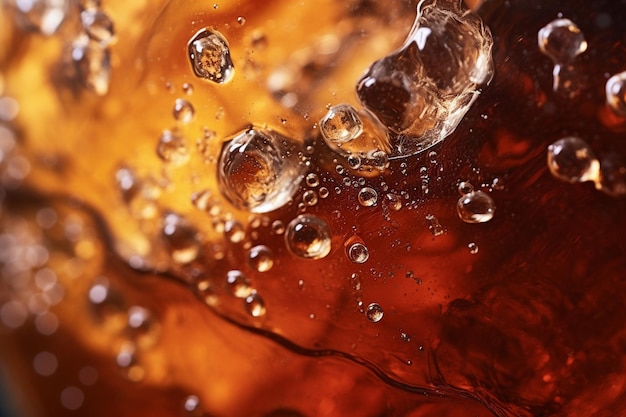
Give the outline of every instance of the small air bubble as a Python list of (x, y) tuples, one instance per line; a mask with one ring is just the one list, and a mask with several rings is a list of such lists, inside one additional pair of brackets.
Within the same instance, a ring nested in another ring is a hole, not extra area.
[(626, 117), (626, 71), (625, 71), (612, 76), (607, 82), (605, 86), (606, 97), (606, 101), (608, 105), (615, 114), (622, 117)]
[(231, 80), (234, 74), (234, 66), (230, 54), (228, 43), (222, 34), (205, 28), (197, 32), (190, 40), (188, 46), (188, 53), (192, 68), (196, 76), (219, 84), (225, 83)]
[(195, 260), (199, 253), (201, 246), (198, 233), (186, 220), (175, 214), (170, 213), (165, 216), (163, 223), (162, 235), (170, 255), (175, 262), (183, 264), (189, 263)]
[(251, 248), (248, 253), (248, 263), (251, 268), (260, 272), (265, 272), (269, 271), (272, 267), (274, 263), (274, 259), (272, 251), (267, 246), (263, 245), (258, 245)]
[(293, 255), (307, 259), (319, 259), (323, 258), (329, 254), (331, 249), (331, 234), (327, 223), (323, 220), (313, 215), (304, 214), (298, 216), (289, 223), (285, 236), (285, 240), (287, 247)]
[(161, 134), (157, 148), (157, 155), (165, 162), (177, 165), (184, 165), (189, 159), (189, 152), (186, 141), (180, 132), (176, 130), (165, 130)]
[(304, 192), (302, 197), (302, 201), (305, 205), (310, 207), (316, 205), (318, 201), (318, 197), (316, 192), (312, 190), (309, 190)]
[(254, 292), (246, 297), (244, 301), (244, 305), (248, 314), (255, 318), (261, 317), (266, 314), (266, 308), (265, 303), (262, 297), (258, 293)]
[(462, 196), (470, 193), (474, 191), (474, 188), (472, 184), (464, 181), (459, 183), (458, 187), (458, 191)]
[(314, 188), (318, 186), (319, 184), (319, 178), (317, 174), (313, 173), (309, 173), (305, 178), (305, 182), (308, 187)]
[(184, 124), (190, 123), (194, 119), (195, 111), (193, 105), (187, 100), (178, 98), (180, 99), (176, 99), (173, 110), (173, 115), (176, 120)]
[(368, 305), (366, 309), (365, 314), (368, 320), (374, 323), (376, 323), (382, 320), (384, 313), (383, 309), (382, 308), (379, 304), (375, 303), (372, 303)]
[(575, 137), (566, 137), (556, 141), (548, 147), (547, 160), (548, 167), (553, 176), (566, 182), (573, 183), (589, 181), (596, 181), (599, 176), (600, 165), (589, 145), (582, 139)]
[(360, 243), (354, 243), (348, 247), (347, 252), (348, 257), (350, 261), (354, 263), (361, 264), (365, 263), (369, 258), (370, 254), (368, 248), (364, 244)]
[(479, 249), (477, 244), (473, 242), (472, 242), (468, 244), (469, 253), (473, 255), (478, 253)]
[(360, 189), (358, 194), (358, 198), (359, 204), (365, 207), (371, 207), (377, 205), (378, 199), (378, 195), (376, 191), (372, 188), (368, 187), (363, 187), (365, 188)]
[(542, 28), (538, 33), (538, 43), (540, 48), (543, 53), (551, 58), (555, 63), (562, 64), (569, 62), (582, 53), (586, 51), (588, 45), (583, 34), (575, 23), (568, 19), (563, 18), (554, 20)]
[(330, 192), (329, 191), (326, 187), (320, 187), (318, 193), (320, 198), (324, 199), (328, 197)]
[(342, 144), (351, 141), (360, 135), (363, 131), (363, 124), (356, 110), (351, 106), (346, 104), (342, 104), (330, 108), (326, 115), (319, 121), (319, 127), (325, 141), (335, 144)]
[(253, 290), (252, 286), (248, 278), (241, 271), (237, 270), (232, 270), (227, 273), (226, 278), (226, 284), (229, 291), (232, 295), (238, 298), (245, 298), (252, 294)]
[(489, 221), (493, 218), (495, 210), (495, 204), (492, 198), (485, 192), (479, 190), (467, 194), (463, 196), (458, 200), (457, 207), (457, 212), (460, 219), (467, 223), (484, 223)]

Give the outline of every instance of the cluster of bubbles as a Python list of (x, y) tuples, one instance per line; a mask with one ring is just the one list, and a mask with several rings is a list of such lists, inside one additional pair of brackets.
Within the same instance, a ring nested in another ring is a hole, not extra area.
[(493, 217), (495, 213), (495, 204), (493, 198), (486, 192), (479, 190), (474, 190), (474, 188), (469, 182), (460, 182), (458, 189), (461, 196), (457, 203), (457, 213), (460, 219), (467, 223), (484, 223), (490, 221)]
[(569, 183), (580, 183), (590, 181), (594, 183), (596, 188), (609, 195), (616, 197), (626, 195), (626, 164), (622, 157), (615, 153), (609, 153), (600, 160), (586, 141), (578, 137), (570, 136), (557, 140), (548, 147), (547, 156), (547, 164), (552, 176)]
[(538, 44), (542, 53), (551, 58), (554, 64), (553, 73), (553, 87), (554, 91), (571, 91), (574, 86), (572, 79), (572, 75), (574, 71), (574, 67), (573, 63), (577, 56), (583, 53), (587, 50), (588, 45), (584, 35), (576, 24), (570, 20), (565, 18), (559, 18), (552, 21), (538, 31)]

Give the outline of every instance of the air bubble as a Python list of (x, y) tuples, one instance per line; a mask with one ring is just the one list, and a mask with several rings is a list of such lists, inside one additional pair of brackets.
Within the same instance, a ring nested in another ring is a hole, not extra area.
[(365, 263), (369, 258), (369, 250), (364, 244), (360, 243), (354, 243), (348, 247), (347, 252), (348, 257), (350, 261), (354, 263), (361, 264)]
[(285, 235), (286, 246), (292, 254), (298, 257), (308, 259), (319, 259), (323, 258), (329, 254), (331, 249), (331, 234), (327, 223), (323, 220), (313, 215), (305, 214), (298, 216), (289, 223)]
[(575, 23), (568, 19), (561, 18), (554, 20), (539, 30), (538, 35), (538, 42), (540, 49), (545, 55), (550, 57), (556, 63), (563, 64), (571, 61), (586, 50), (588, 45), (583, 34)]
[(193, 119), (195, 115), (195, 111), (193, 105), (187, 100), (178, 98), (180, 99), (176, 99), (173, 110), (173, 115), (176, 120), (184, 124), (190, 123)]
[(82, 25), (85, 31), (90, 38), (98, 42), (103, 46), (107, 46), (113, 42), (115, 37), (114, 24), (110, 17), (105, 13), (99, 9), (95, 8), (89, 8), (81, 11), (81, 19)]
[(263, 213), (275, 210), (287, 204), (299, 187), (302, 176), (302, 168), (297, 157), (296, 146), (292, 141), (270, 130), (251, 128), (237, 135), (223, 145), (218, 166), (218, 182), (220, 190), (226, 199), (239, 209), (246, 210), (256, 213)]
[(244, 305), (246, 310), (250, 316), (256, 318), (264, 316), (266, 313), (266, 308), (265, 303), (262, 297), (258, 293), (254, 292), (246, 297), (244, 301)]
[(478, 253), (479, 249), (477, 244), (473, 242), (470, 242), (468, 245), (469, 253), (473, 255)]
[(201, 246), (198, 232), (185, 220), (176, 214), (170, 213), (165, 216), (163, 223), (162, 235), (170, 255), (175, 262), (185, 264), (192, 262), (197, 258)]
[(588, 45), (583, 34), (577, 26), (569, 19), (560, 18), (553, 21), (538, 31), (538, 45), (543, 54), (551, 58), (554, 64), (553, 73), (553, 88), (556, 92), (559, 88), (566, 89), (571, 89), (575, 87), (575, 83), (568, 79), (572, 76), (574, 68), (571, 64), (577, 56), (586, 51)]
[(318, 197), (316, 192), (312, 190), (308, 190), (303, 193), (302, 200), (302, 202), (307, 206), (311, 207), (316, 205), (318, 201)]
[(234, 74), (234, 66), (230, 54), (228, 43), (222, 34), (205, 28), (197, 32), (190, 40), (188, 46), (188, 53), (192, 68), (196, 76), (219, 84), (225, 83), (231, 80)]
[(241, 271), (237, 270), (232, 270), (227, 273), (226, 280), (226, 284), (229, 291), (232, 295), (238, 298), (245, 298), (252, 294), (253, 289), (249, 280)]
[(225, 235), (231, 243), (239, 243), (243, 241), (245, 237), (245, 231), (243, 225), (238, 221), (234, 220), (230, 220), (224, 223), (224, 233)]
[(399, 211), (402, 207), (402, 201), (401, 196), (392, 193), (388, 193), (385, 197), (385, 201), (388, 208), (394, 211)]
[(328, 188), (324, 187), (320, 187), (319, 192), (319, 197), (323, 199), (327, 198), (328, 197), (330, 192), (329, 192)]
[(493, 218), (495, 210), (495, 204), (492, 198), (485, 192), (479, 190), (467, 194), (463, 196), (458, 200), (457, 207), (457, 212), (460, 219), (467, 223), (484, 223), (489, 221)]
[(374, 323), (376, 323), (382, 320), (384, 313), (384, 312), (381, 306), (377, 303), (372, 303), (368, 305), (366, 309), (365, 314), (368, 320)]
[(111, 71), (111, 63), (110, 52), (108, 48), (104, 47), (98, 42), (90, 39), (86, 35), (81, 35), (71, 44), (71, 61), (73, 64), (75, 76), (85, 88), (99, 96), (103, 96), (107, 94), (109, 90)]
[(465, 182), (460, 182), (458, 186), (458, 191), (462, 196), (470, 193), (474, 191), (474, 188), (472, 184), (464, 181)]
[(199, 409), (200, 405), (200, 400), (198, 396), (194, 395), (190, 395), (185, 398), (183, 406), (184, 410), (189, 413), (193, 413), (197, 411)]
[(280, 235), (284, 233), (285, 231), (285, 227), (284, 223), (280, 220), (275, 220), (272, 224), (271, 229), (272, 227), (272, 232), (277, 235)]
[(553, 176), (566, 182), (573, 183), (583, 182), (591, 180), (596, 181), (599, 175), (600, 164), (590, 147), (585, 141), (577, 137), (566, 137), (556, 141), (548, 147), (547, 158), (548, 167)]
[(350, 155), (347, 159), (347, 163), (350, 168), (354, 170), (358, 169), (362, 166), (361, 158), (355, 155)]
[(622, 156), (616, 153), (610, 153), (602, 158), (600, 165), (600, 172), (599, 179), (596, 183), (596, 188), (613, 197), (621, 197), (626, 196), (626, 162)]
[(184, 165), (189, 159), (189, 152), (186, 140), (178, 130), (164, 130), (161, 135), (157, 147), (157, 155), (165, 162), (177, 165)]
[(259, 272), (266, 272), (270, 270), (273, 266), (274, 262), (274, 257), (272, 251), (267, 246), (263, 245), (258, 245), (251, 248), (248, 253), (248, 265), (253, 269)]
[(16, 7), (20, 14), (20, 22), (24, 25), (27, 30), (37, 30), (46, 36), (50, 36), (56, 33), (66, 18), (69, 11), (70, 1), (66, 0), (28, 0), (26, 1), (14, 1)]
[(319, 184), (319, 178), (317, 174), (313, 173), (309, 173), (305, 178), (305, 182), (308, 187), (314, 188), (318, 186)]
[(319, 128), (325, 141), (334, 144), (342, 144), (351, 141), (360, 135), (363, 131), (363, 123), (360, 118), (356, 109), (347, 104), (341, 104), (336, 106), (331, 107), (325, 116), (319, 121)]
[(615, 114), (622, 117), (626, 117), (626, 71), (625, 71), (612, 76), (607, 82), (605, 86), (606, 96), (606, 101), (608, 105)]
[(377, 205), (378, 199), (378, 194), (373, 188), (369, 187), (364, 187), (359, 190), (358, 196), (358, 200), (360, 205), (366, 207), (371, 207)]
[(478, 16), (463, 9), (458, 2), (420, 2), (415, 23), (402, 48), (372, 64), (357, 85), (357, 94), (362, 104), (375, 115), (382, 124), (394, 134), (390, 139), (389, 157), (394, 158), (412, 155), (423, 151), (444, 139), (454, 131), (479, 94), (479, 86), (489, 82), (493, 76), (492, 47), (492, 37)]

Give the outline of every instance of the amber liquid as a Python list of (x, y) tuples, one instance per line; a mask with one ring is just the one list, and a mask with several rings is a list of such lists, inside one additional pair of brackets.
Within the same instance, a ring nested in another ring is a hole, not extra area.
[[(66, 20), (53, 35), (43, 37), (10, 0), (0, 13), (0, 56), (1, 222), (0, 351), (11, 400), (22, 416), (412, 416), (598, 416), (626, 414), (624, 305), (626, 156), (626, 119), (607, 103), (606, 79), (624, 70), (626, 6), (610, 1), (487, 1), (476, 10), (493, 37), (493, 75), (451, 134), (425, 151), (356, 166), (340, 147), (329, 147), (318, 124), (333, 107), (344, 103), (374, 115), (363, 125), (401, 130), (398, 115), (412, 104), (388, 84), (375, 97), (359, 98), (355, 87), (372, 63), (398, 51), (412, 26), (417, 4), (400, 1), (242, 2), (203, 4), (177, 1), (140, 4), (108, 0), (99, 5), (70, 4)], [(190, 40), (207, 28), (223, 37), (232, 58), (233, 78), (223, 83), (197, 77), (189, 58)], [(538, 31), (559, 17), (572, 20), (584, 35), (588, 49), (564, 63), (555, 89), (555, 61), (538, 46)], [(94, 9), (105, 12), (115, 25), (116, 42), (100, 42), (90, 57), (110, 53), (110, 78), (75, 54), (71, 44), (87, 30), (79, 12)], [(568, 136), (582, 139), (593, 152), (598, 171), (586, 181), (572, 180), (546, 162), (550, 145)], [(234, 167), (230, 182), (219, 182), (225, 150), (251, 130), (262, 132), (255, 143), (261, 150)], [(272, 190), (266, 179), (291, 170), (296, 173), (281, 185), (292, 194), (267, 211), (252, 201)], [(278, 169), (261, 157), (277, 137)], [(463, 206), (459, 201), (478, 192), (487, 200)]]

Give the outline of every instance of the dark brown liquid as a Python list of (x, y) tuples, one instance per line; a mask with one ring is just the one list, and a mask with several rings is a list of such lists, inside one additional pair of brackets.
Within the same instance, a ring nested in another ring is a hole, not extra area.
[[(24, 182), (15, 180), (18, 160), (3, 160), (1, 350), (19, 407), (38, 416), (595, 416), (626, 414), (626, 121), (607, 106), (605, 84), (610, 76), (625, 70), (626, 3), (620, 1), (487, 1), (477, 11), (492, 32), (495, 73), (452, 135), (418, 155), (391, 160), (383, 169), (351, 169), (349, 160), (328, 148), (314, 123), (325, 114), (325, 102), (355, 104), (356, 76), (349, 86), (335, 87), (352, 65), (344, 58), (367, 48), (375, 32), (393, 33), (393, 22), (409, 23), (392, 47), (398, 47), (411, 22), (413, 6), (390, 5), (388, 10), (371, 2), (328, 3), (338, 9), (328, 21), (316, 15), (320, 28), (336, 28), (342, 46), (333, 54), (313, 54), (309, 62), (274, 47), (271, 13), (281, 13), (276, 32), (294, 33), (284, 49), (295, 51), (314, 43), (302, 28), (287, 29), (284, 16), (304, 16), (321, 6), (171, 4), (161, 12), (145, 10), (157, 22), (149, 28), (173, 28), (173, 35), (153, 31), (138, 61), (143, 73), (113, 79), (109, 97), (65, 98), (63, 89), (57, 90), (67, 140), (46, 145), (37, 121), (15, 119), (19, 149), (34, 171)], [(265, 123), (301, 146), (287, 150), (298, 157), (305, 177), (289, 203), (269, 213), (250, 214), (216, 186), (221, 143), (247, 126)], [(191, 162), (180, 169), (140, 154), (148, 136), (148, 149), (155, 149), (160, 131), (170, 125), (159, 124), (181, 93), (163, 89), (160, 84), (169, 82), (180, 90), (183, 80), (194, 83), (190, 100), (197, 112), (187, 134)], [(228, 39), (236, 68), (231, 91), (191, 78), (185, 43), (204, 24), (220, 31)], [(565, 137), (582, 138), (593, 150), (601, 176), (588, 182), (560, 181), (546, 164), (548, 146)], [(558, 17), (571, 19), (586, 37), (587, 51), (562, 64), (558, 88), (554, 88), (554, 61), (538, 48), (537, 32)], [(361, 95), (361, 102), (391, 130), (400, 130), (401, 116), (412, 96), (388, 78)], [(494, 203), (467, 206), (494, 218), (463, 222), (457, 208), (461, 181), (484, 192)], [(285, 62), (300, 65), (299, 80), (268, 92), (264, 80)], [(85, 144), (80, 138), (84, 124), (108, 132)], [(65, 296), (53, 304), (54, 288), (43, 269), (53, 270)], [(259, 72), (239, 82), (243, 69), (237, 54), (247, 50), (249, 70)], [(292, 225), (299, 214), (313, 215), (319, 222), (299, 229)], [(263, 244), (270, 254), (263, 266), (250, 249)], [(133, 54), (124, 52), (124, 37), (117, 52), (122, 71)], [(133, 85), (126, 114), (114, 106), (126, 102), (124, 84)], [(19, 80), (19, 53), (6, 79)], [(120, 181), (120, 162), (138, 168)], [(268, 34), (267, 45), (250, 35), (256, 27)], [(326, 243), (320, 230), (327, 230), (331, 247), (329, 254), (315, 245)], [(214, 140), (194, 146), (201, 130)], [(6, 93), (20, 96), (20, 88), (7, 83)], [(235, 24), (240, 14), (246, 21), (240, 34)], [(290, 246), (290, 231), (304, 230)], [(319, 93), (324, 88), (335, 88), (336, 96)], [(187, 21), (184, 31), (171, 22)], [(127, 134), (137, 135), (136, 143), (128, 143)], [(37, 245), (46, 249), (39, 261)]]

